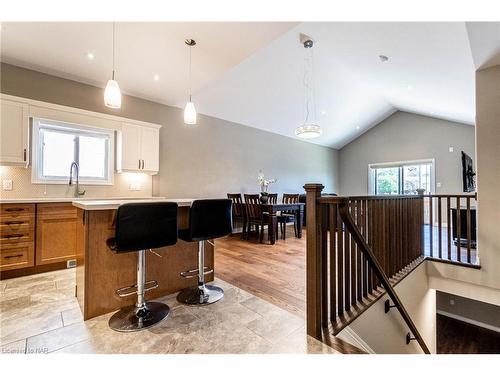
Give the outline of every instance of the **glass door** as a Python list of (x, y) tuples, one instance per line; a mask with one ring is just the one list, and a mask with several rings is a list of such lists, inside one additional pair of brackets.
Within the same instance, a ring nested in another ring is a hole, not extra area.
[(370, 195), (416, 195), (420, 189), (426, 194), (433, 193), (433, 160), (429, 161), (409, 162), (394, 163), (374, 164), (369, 166)]

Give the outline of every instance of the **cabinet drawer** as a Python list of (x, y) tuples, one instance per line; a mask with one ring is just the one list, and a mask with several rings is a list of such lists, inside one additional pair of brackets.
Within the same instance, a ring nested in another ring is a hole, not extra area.
[(0, 216), (2, 217), (6, 216), (14, 218), (20, 216), (33, 215), (35, 212), (35, 204), (0, 204)]
[(28, 230), (22, 230), (6, 232), (2, 230), (0, 233), (0, 244), (3, 248), (3, 244), (6, 244), (22, 242), (27, 242), (34, 241), (34, 230)]
[(39, 218), (48, 217), (57, 217), (64, 218), (68, 219), (77, 218), (77, 208), (70, 203), (45, 203), (43, 204), (37, 204), (37, 215)]
[(15, 233), (21, 231), (34, 230), (35, 226), (35, 220), (34, 216), (24, 216), (14, 217), (4, 216), (0, 216), (0, 234), (6, 233), (10, 234), (11, 233)]
[(34, 266), (34, 242), (26, 242), (28, 243), (13, 244), (0, 247), (0, 270), (4, 271), (6, 270), (15, 269)]

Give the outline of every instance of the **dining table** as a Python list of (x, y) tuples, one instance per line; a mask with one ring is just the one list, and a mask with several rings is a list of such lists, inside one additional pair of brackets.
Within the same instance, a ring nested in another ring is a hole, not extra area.
[[(268, 215), (268, 222), (269, 228), (276, 228), (277, 224), (277, 213), (285, 211), (291, 211), (295, 213), (295, 217), (294, 224), (297, 228), (297, 237), (300, 238), (302, 237), (302, 216), (305, 203), (261, 203), (261, 208), (262, 212), (266, 212)], [(276, 234), (275, 230), (269, 230), (269, 240), (271, 245), (274, 245), (276, 241)]]

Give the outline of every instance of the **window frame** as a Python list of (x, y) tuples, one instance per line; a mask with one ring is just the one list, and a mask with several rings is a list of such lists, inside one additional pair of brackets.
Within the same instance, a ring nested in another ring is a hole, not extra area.
[(398, 174), (399, 172), (398, 185), (398, 191), (401, 191), (403, 180), (401, 167), (408, 165), (425, 164), (431, 164), (431, 169), (430, 184), (431, 190), (430, 194), (434, 194), (436, 190), (435, 181), (435, 159), (434, 158), (430, 159), (425, 159), (411, 160), (391, 162), (375, 163), (368, 164), (368, 191), (369, 195), (375, 195), (376, 188), (375, 183), (376, 175), (375, 170), (378, 168), (388, 168), (390, 167), (399, 168)]
[[(99, 179), (79, 176), (79, 182), (83, 185), (114, 185), (114, 162), (115, 130), (107, 128), (101, 128), (38, 117), (32, 119), (32, 175), (31, 182), (35, 184), (68, 184), (70, 177), (48, 176), (42, 176), (43, 166), (43, 137), (40, 133), (40, 130), (47, 129), (51, 129), (56, 132), (76, 135), (92, 136), (100, 138), (105, 138), (107, 142), (105, 161), (105, 178)], [(78, 159), (79, 151), (77, 142), (75, 149), (75, 153), (74, 157), (75, 161)]]

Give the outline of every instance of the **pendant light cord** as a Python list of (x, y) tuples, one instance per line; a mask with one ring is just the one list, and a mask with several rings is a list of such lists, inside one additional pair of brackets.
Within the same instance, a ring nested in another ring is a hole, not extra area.
[(115, 77), (115, 22), (113, 22), (112, 35), (112, 64), (113, 68), (112, 73), (112, 78), (114, 81)]
[[(316, 116), (314, 102), (315, 104), (314, 85), (314, 74), (313, 67), (314, 67), (312, 47), (308, 47), (304, 61), (304, 74), (303, 78), (305, 106), (305, 124), (307, 124), (311, 116), (314, 123)], [(309, 107), (312, 105), (312, 108)]]
[(192, 90), (191, 86), (192, 82), (192, 46), (189, 46), (189, 102), (193, 101), (192, 100)]

